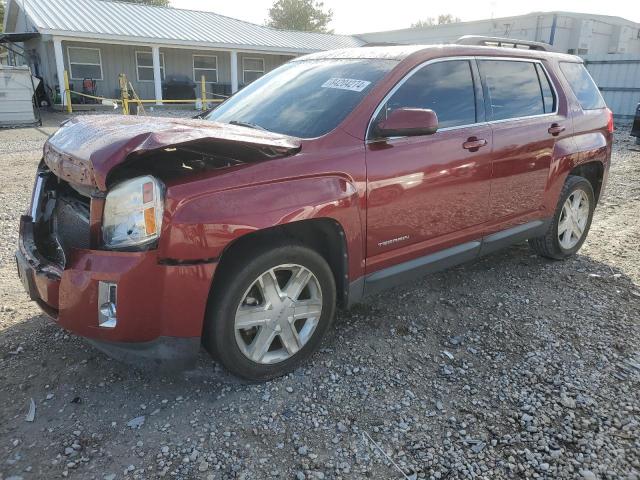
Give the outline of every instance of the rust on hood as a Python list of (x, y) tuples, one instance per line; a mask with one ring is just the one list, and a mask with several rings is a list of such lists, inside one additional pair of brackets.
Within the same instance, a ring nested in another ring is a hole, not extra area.
[(105, 115), (75, 117), (62, 124), (61, 128), (44, 145), (44, 161), (57, 176), (71, 183), (96, 188), (106, 192), (108, 175), (116, 167), (126, 161), (132, 161), (138, 156), (143, 157), (151, 151), (196, 144), (199, 150), (226, 156), (243, 162), (260, 161), (292, 155), (300, 150), (301, 144), (298, 138), (245, 127), (202, 120), (158, 117), (141, 117)]

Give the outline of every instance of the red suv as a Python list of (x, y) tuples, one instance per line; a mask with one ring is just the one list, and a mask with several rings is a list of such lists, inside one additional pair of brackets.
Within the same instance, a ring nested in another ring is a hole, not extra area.
[(30, 209), (21, 219), (17, 259), (19, 275), (30, 296), (63, 327), (86, 338), (100, 349), (123, 360), (177, 367), (192, 362), (201, 344), (233, 373), (251, 379), (266, 379), (288, 372), (317, 349), (334, 316), (336, 304), (347, 307), (380, 290), (525, 240), (542, 256), (560, 260), (576, 253), (583, 243), (609, 170), (613, 127), (612, 116), (579, 57), (534, 50), (454, 45), (363, 48), (324, 52), (295, 59), (255, 81), (200, 120), (112, 116), (87, 116), (71, 118), (47, 141), (37, 175)]

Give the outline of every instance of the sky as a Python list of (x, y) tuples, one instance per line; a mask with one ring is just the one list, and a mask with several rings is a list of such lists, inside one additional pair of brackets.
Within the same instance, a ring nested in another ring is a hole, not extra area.
[[(636, 0), (560, 0), (537, 0), (533, 2), (510, 0), (449, 0), (445, 2), (431, 2), (425, 0), (324, 0), (325, 7), (333, 10), (334, 15), (330, 27), (337, 33), (350, 34), (407, 28), (418, 20), (449, 13), (466, 21), (525, 14), (534, 11), (549, 11), (558, 10), (618, 16), (640, 23), (640, 1)], [(170, 0), (173, 7), (210, 11), (259, 24), (264, 24), (269, 8), (276, 0)]]

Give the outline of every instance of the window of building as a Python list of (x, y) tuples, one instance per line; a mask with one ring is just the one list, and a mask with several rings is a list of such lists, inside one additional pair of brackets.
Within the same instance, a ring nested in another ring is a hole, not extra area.
[[(136, 51), (136, 60), (137, 80), (141, 82), (150, 82), (154, 81), (153, 66), (153, 59), (152, 52), (140, 51)], [(160, 69), (161, 79), (164, 80), (165, 76), (165, 68), (164, 53), (160, 53)]]
[(244, 57), (242, 61), (243, 67), (243, 82), (245, 85), (250, 83), (259, 78), (265, 73), (265, 68), (264, 59), (260, 58), (254, 58)]
[(479, 64), (481, 72), (484, 76), (487, 85), (490, 108), (488, 113), (491, 120), (500, 120), (545, 114), (545, 109), (540, 81), (537, 73), (535, 64), (530, 62), (497, 60), (480, 60)]
[(206, 83), (218, 83), (217, 56), (209, 55), (193, 55), (193, 73), (195, 82), (201, 82), (201, 76), (204, 75)]
[(67, 54), (71, 79), (76, 79), (81, 80), (87, 78), (97, 80), (102, 80), (103, 76), (100, 49), (96, 48), (76, 47), (67, 47)]
[(453, 127), (472, 124), (476, 123), (475, 92), (471, 67), (468, 61), (464, 60), (444, 61), (427, 65), (409, 77), (388, 100), (378, 116), (379, 121), (390, 112), (399, 108), (412, 108), (431, 109), (437, 114), (439, 128)]
[(582, 108), (586, 110), (602, 108), (606, 106), (598, 88), (583, 64), (579, 63), (560, 62), (560, 68), (571, 87)]

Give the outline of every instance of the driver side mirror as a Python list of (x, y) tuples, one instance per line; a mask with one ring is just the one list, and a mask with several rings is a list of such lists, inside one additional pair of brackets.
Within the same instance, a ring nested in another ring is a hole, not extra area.
[(438, 119), (436, 113), (430, 109), (406, 108), (398, 108), (390, 112), (387, 118), (382, 120), (377, 123), (374, 129), (375, 138), (400, 137), (430, 135), (436, 132), (438, 127)]

